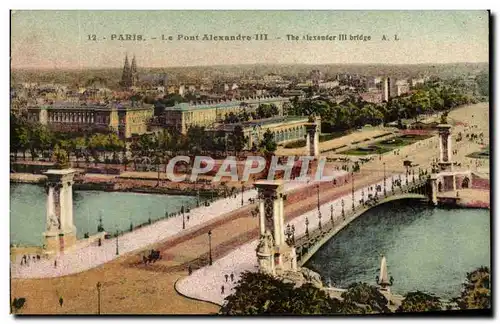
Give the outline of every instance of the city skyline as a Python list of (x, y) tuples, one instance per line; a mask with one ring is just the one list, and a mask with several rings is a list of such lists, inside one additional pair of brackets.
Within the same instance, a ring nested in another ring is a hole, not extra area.
[[(400, 64), (488, 63), (489, 57), (488, 12), (484, 11), (13, 11), (11, 15), (11, 68), (16, 69), (83, 69), (122, 68), (124, 55), (137, 56), (141, 68), (180, 67), (226, 65), (270, 65), (383, 64), (387, 65)], [(220, 41), (178, 40), (180, 33), (193, 39), (197, 34), (200, 40), (204, 34), (221, 35), (243, 35), (268, 34), (268, 41)], [(337, 36), (336, 41), (318, 41), (290, 40), (290, 35), (303, 36)], [(110, 40), (113, 34), (118, 38), (120, 33), (142, 35), (145, 41), (128, 41)], [(339, 34), (371, 36), (369, 41), (338, 41)], [(382, 40), (383, 36), (390, 39), (397, 35), (399, 40)], [(89, 40), (89, 35), (96, 35), (97, 41)]]

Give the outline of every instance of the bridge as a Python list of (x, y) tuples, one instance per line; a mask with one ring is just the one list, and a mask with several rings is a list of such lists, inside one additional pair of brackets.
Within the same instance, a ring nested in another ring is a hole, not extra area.
[[(303, 266), (319, 249), (324, 244), (351, 222), (373, 207), (392, 201), (404, 199), (416, 199), (429, 202), (432, 188), (429, 183), (429, 176), (423, 174), (408, 181), (397, 180), (390, 185), (390, 190), (383, 192), (378, 187), (375, 195), (369, 195), (368, 199), (362, 198), (357, 205), (349, 206), (345, 211), (343, 205), (340, 217), (334, 217), (332, 211), (331, 220), (311, 230), (307, 228), (305, 234), (296, 238), (288, 235), (287, 240), (288, 244), (296, 248), (297, 266)], [(381, 192), (380, 196), (377, 192)], [(333, 219), (337, 219), (336, 223)]]

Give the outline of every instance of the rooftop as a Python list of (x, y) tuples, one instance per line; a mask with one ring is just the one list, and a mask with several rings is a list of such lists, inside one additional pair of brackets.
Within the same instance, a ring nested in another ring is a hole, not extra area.
[(211, 103), (207, 103), (205, 102), (200, 104), (194, 103), (179, 103), (172, 107), (166, 107), (165, 110), (170, 111), (187, 111), (207, 109), (220, 108), (224, 108), (233, 107), (242, 103), (252, 104), (269, 103), (281, 101), (288, 101), (288, 98), (280, 97), (258, 97), (254, 98), (250, 98), (242, 100), (229, 100)]
[(267, 125), (278, 124), (298, 122), (308, 122), (308, 117), (302, 116), (285, 116), (283, 117), (275, 117), (264, 119), (254, 120), (245, 122), (228, 124), (221, 124), (215, 127), (216, 129), (228, 131), (232, 131), (236, 126), (240, 126), (243, 128), (256, 127), (269, 126)]
[(125, 102), (101, 103), (88, 103), (60, 102), (56, 102), (48, 104), (34, 105), (27, 107), (30, 109), (49, 109), (47, 110), (56, 109), (70, 109), (99, 110), (124, 109), (129, 110), (138, 110), (149, 109), (153, 107), (153, 105), (147, 104), (135, 104), (133, 107), (130, 102)]

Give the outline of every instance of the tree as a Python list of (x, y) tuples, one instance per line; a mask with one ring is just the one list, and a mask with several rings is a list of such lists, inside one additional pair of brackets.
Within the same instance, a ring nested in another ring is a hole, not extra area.
[(429, 294), (419, 291), (407, 293), (401, 304), (395, 312), (419, 312), (438, 311), (442, 311), (442, 304), (439, 298)]
[(56, 166), (61, 169), (64, 169), (69, 167), (69, 160), (67, 152), (63, 149), (62, 149), (57, 145), (56, 145), (53, 151), (52, 159), (55, 163), (56, 161)]
[(489, 96), (489, 75), (487, 72), (479, 74), (476, 78), (476, 82), (478, 87), (479, 94), (483, 96)]
[(238, 156), (245, 146), (246, 139), (244, 135), (243, 129), (240, 125), (236, 125), (233, 132), (230, 137), (235, 153)]
[(354, 283), (349, 286), (346, 292), (343, 292), (341, 296), (347, 304), (351, 303), (355, 305), (363, 305), (367, 313), (389, 313), (390, 311), (387, 306), (388, 302), (387, 298), (375, 287), (364, 283)]
[(256, 112), (258, 118), (269, 118), (275, 116), (279, 114), (279, 111), (276, 105), (272, 104), (260, 104), (257, 109)]
[(20, 298), (14, 298), (13, 303), (12, 301), (12, 306), (15, 310), (16, 312), (23, 308), (26, 302), (26, 298), (22, 297)]
[(271, 132), (268, 128), (264, 134), (263, 133), (263, 137), (259, 145), (259, 149), (264, 153), (273, 153), (277, 150), (277, 145)]
[(489, 309), (491, 306), (490, 277), (490, 271), (488, 267), (483, 266), (469, 273), (467, 273), (466, 280), (463, 284), (463, 289), (460, 297), (455, 300), (461, 309)]
[(298, 288), (294, 288), (294, 284), (284, 282), (266, 274), (261, 273), (243, 272), (238, 282), (234, 293), (226, 297), (220, 313), (226, 315), (250, 315), (273, 314), (290, 314), (295, 315), (318, 314), (328, 314), (339, 313), (341, 308), (342, 302), (338, 300), (330, 298), (326, 293), (310, 284), (305, 284)]
[(10, 120), (10, 135), (11, 137), (10, 142), (10, 146), (11, 152), (15, 153), (14, 157), (17, 161), (17, 153), (20, 149), (23, 154), (23, 159), (25, 159), (26, 150), (28, 150), (30, 146), (30, 132), (29, 130), (30, 126), (28, 122), (22, 118), (18, 118), (18, 117), (11, 113)]

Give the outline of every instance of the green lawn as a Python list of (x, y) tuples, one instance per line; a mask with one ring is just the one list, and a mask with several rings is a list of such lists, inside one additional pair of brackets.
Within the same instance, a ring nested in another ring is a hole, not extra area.
[(365, 155), (382, 154), (388, 152), (392, 150), (392, 148), (381, 146), (377, 146), (371, 145), (368, 147), (352, 149), (342, 152), (339, 154), (354, 155)]
[(400, 136), (386, 140), (381, 140), (367, 146), (348, 150), (340, 153), (340, 154), (353, 155), (364, 155), (383, 154), (397, 148), (412, 144), (419, 141), (432, 137), (429, 135), (402, 135)]
[(488, 159), (490, 158), (490, 154), (489, 150), (485, 149), (485, 150), (479, 152), (475, 152), (468, 155), (466, 156), (470, 158), (484, 159)]

